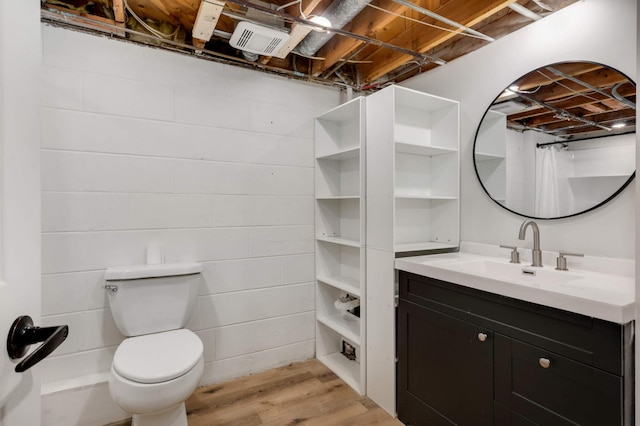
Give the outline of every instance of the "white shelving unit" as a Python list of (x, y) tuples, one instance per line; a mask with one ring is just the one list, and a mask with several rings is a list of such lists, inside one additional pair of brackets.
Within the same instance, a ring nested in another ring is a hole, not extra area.
[(507, 128), (506, 115), (500, 112), (488, 110), (482, 121), (478, 132), (474, 149), (474, 157), (477, 173), (486, 190), (495, 201), (505, 204), (507, 191), (507, 169), (506, 152)]
[(395, 397), (395, 312), (396, 278), (394, 262), (398, 254), (458, 248), (459, 241), (459, 102), (396, 86), (391, 86), (367, 97), (367, 147), (366, 151), (367, 175), (366, 198), (367, 223), (366, 232), (367, 298), (367, 395), (390, 414), (396, 414)]
[[(315, 125), (316, 152), (315, 179), (316, 281), (316, 357), (362, 396), (366, 391), (366, 337), (365, 326), (366, 322), (365, 239), (365, 126), (365, 98), (356, 98), (316, 118)], [(347, 294), (360, 299), (360, 316), (336, 308), (334, 301)], [(350, 359), (344, 354), (345, 348), (355, 350), (355, 359)]]

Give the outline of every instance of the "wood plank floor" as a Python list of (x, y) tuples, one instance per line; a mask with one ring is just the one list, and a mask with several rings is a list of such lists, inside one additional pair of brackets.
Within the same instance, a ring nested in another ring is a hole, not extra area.
[(368, 398), (360, 396), (334, 374), (315, 359), (267, 371), (231, 381), (197, 389), (195, 393), (186, 402), (189, 426), (241, 426), (270, 425), (274, 426), (299, 425), (363, 426), (368, 425), (399, 426), (403, 424), (390, 416)]
[[(189, 426), (280, 426), (295, 425), (318, 426), (367, 426), (371, 425), (392, 426), (404, 426), (401, 422), (393, 418), (368, 398), (360, 396), (316, 359), (293, 364), (231, 381), (200, 388), (186, 401)], [(131, 420), (115, 423), (108, 426), (130, 426)]]

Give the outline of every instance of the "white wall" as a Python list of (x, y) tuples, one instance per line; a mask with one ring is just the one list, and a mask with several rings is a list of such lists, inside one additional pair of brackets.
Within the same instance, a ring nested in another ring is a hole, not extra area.
[[(481, 188), (474, 171), (472, 160), (473, 141), (476, 129), (486, 109), (498, 93), (523, 74), (541, 66), (560, 61), (581, 60), (601, 62), (619, 70), (636, 80), (636, 0), (585, 0), (574, 4), (548, 17), (439, 68), (407, 81), (405, 86), (461, 101), (461, 240), (497, 244), (523, 245), (517, 238), (518, 225), (525, 219), (503, 209), (491, 201)], [(635, 181), (610, 204), (583, 215), (560, 220), (539, 221), (542, 249), (574, 251), (596, 256), (634, 258), (635, 200)], [(524, 245), (530, 248), (532, 243), (529, 239)]]
[(340, 94), (337, 90), (90, 35), (43, 26), (44, 59), (42, 125), (42, 306), (45, 324), (68, 323), (71, 333), (65, 345), (43, 364), (42, 373), (45, 389), (61, 389), (73, 378), (108, 372), (114, 351), (122, 339), (112, 320), (102, 286), (104, 269), (110, 266), (144, 263), (148, 243), (162, 244), (167, 262), (194, 260), (205, 263), (204, 281), (190, 326), (205, 342), (205, 384), (236, 377), (314, 356), (313, 117), (339, 104)]

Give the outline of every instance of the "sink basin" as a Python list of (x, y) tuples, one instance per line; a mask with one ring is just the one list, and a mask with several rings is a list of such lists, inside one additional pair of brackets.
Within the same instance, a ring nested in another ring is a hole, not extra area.
[(583, 275), (571, 272), (554, 270), (548, 267), (544, 268), (536, 268), (523, 264), (512, 264), (512, 263), (490, 260), (476, 260), (478, 261), (456, 262), (438, 265), (442, 268), (463, 273), (488, 277), (502, 281), (528, 285), (562, 285), (583, 278)]

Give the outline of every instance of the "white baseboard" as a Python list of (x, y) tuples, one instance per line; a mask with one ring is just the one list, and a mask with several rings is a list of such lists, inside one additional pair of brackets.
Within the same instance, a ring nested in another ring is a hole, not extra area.
[(112, 399), (108, 387), (108, 374), (105, 379), (95, 376), (73, 379), (66, 381), (43, 385), (42, 394), (42, 426), (101, 426), (130, 418), (131, 415), (119, 408)]

